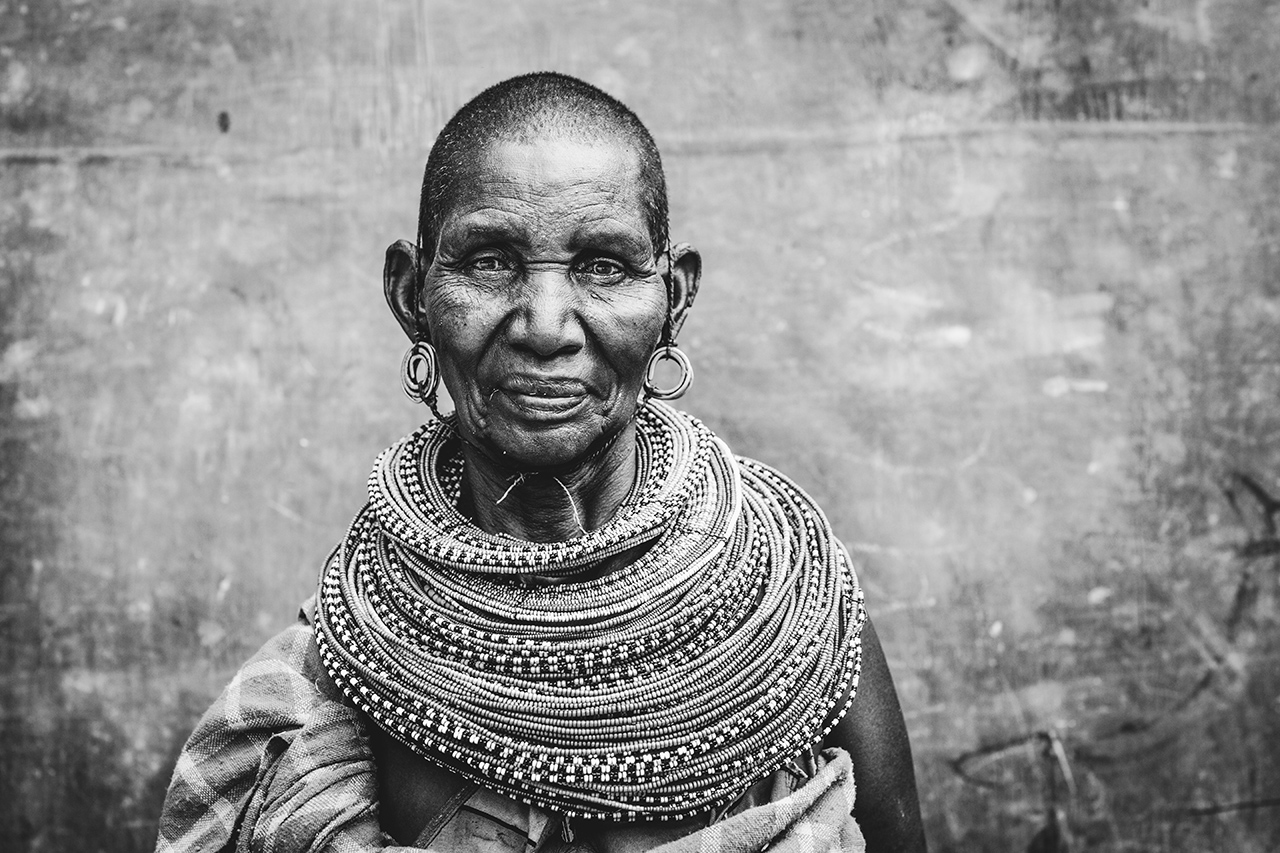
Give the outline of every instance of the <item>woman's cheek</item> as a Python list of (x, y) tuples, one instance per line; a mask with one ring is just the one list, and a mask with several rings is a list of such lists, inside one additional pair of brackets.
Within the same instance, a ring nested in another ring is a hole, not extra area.
[(483, 303), (468, 295), (465, 289), (455, 288), (447, 290), (442, 288), (434, 294), (429, 303), (428, 314), (433, 343), (443, 358), (452, 358), (464, 364), (475, 361), (476, 355), (472, 350), (487, 337), (481, 329), (488, 320)]

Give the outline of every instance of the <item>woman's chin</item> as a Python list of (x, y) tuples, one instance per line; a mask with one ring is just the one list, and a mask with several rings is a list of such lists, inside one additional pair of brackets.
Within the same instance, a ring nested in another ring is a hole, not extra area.
[(593, 417), (591, 425), (573, 421), (529, 422), (514, 424), (491, 420), (481, 440), (496, 459), (507, 465), (529, 471), (570, 468), (589, 458), (597, 451), (602, 440), (599, 420)]

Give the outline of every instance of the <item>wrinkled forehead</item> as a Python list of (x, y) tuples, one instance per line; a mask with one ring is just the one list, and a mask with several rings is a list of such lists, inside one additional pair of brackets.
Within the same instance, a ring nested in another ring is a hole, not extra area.
[(493, 140), (477, 151), (457, 177), (450, 199), (442, 199), (440, 222), (442, 229), (504, 213), (525, 216), (550, 228), (567, 219), (607, 218), (648, 234), (648, 226), (640, 155), (633, 146), (620, 141), (538, 137)]

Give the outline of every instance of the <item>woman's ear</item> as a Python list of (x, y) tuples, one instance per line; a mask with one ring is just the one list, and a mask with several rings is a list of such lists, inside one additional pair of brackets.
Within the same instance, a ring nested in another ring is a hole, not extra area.
[(420, 292), (419, 251), (415, 245), (405, 240), (397, 240), (387, 248), (384, 269), (384, 291), (389, 307), (408, 337), (415, 341), (425, 339), (427, 334), (426, 322), (419, 309)]
[(682, 326), (688, 310), (694, 303), (700, 280), (702, 265), (700, 254), (691, 244), (680, 243), (671, 247), (669, 253), (669, 281), (671, 332), (673, 339), (677, 337)]

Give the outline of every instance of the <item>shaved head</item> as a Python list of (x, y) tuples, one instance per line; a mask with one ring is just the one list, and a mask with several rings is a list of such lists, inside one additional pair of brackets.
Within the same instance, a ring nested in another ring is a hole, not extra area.
[(576, 78), (553, 72), (540, 72), (510, 78), (485, 90), (461, 108), (446, 125), (434, 143), (426, 165), (421, 195), (418, 229), (419, 246), (432, 254), (441, 225), (454, 200), (459, 187), (480, 155), (494, 141), (530, 142), (539, 139), (554, 138), (589, 143), (623, 144), (637, 152), (644, 212), (655, 254), (665, 249), (668, 236), (668, 210), (665, 179), (659, 153), (650, 133), (631, 110), (610, 95)]

